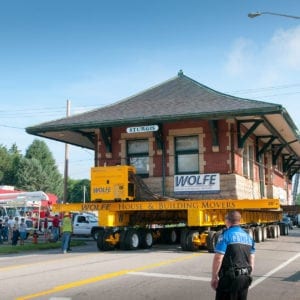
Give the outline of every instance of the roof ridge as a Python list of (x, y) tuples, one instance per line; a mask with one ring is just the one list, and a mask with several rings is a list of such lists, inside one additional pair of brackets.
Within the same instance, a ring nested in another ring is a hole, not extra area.
[(106, 105), (98, 109), (100, 109), (107, 107), (117, 105), (123, 102), (125, 102), (140, 95), (150, 91), (154, 89), (167, 83), (177, 79), (179, 77), (177, 76), (176, 76), (169, 79), (164, 81), (165, 82), (159, 83), (154, 85), (149, 88), (146, 88), (146, 89), (131, 95), (113, 103)]
[[(263, 101), (253, 99), (245, 98), (240, 97), (225, 93), (219, 91), (207, 86), (207, 85), (201, 83), (192, 78), (187, 76), (184, 74), (183, 73), (181, 69), (178, 73), (182, 72), (180, 75), (180, 77), (183, 77), (189, 80), (194, 83), (198, 86), (205, 89), (207, 92), (211, 92), (215, 94), (220, 95), (227, 97), (232, 98), (239, 100), (254, 102), (261, 103), (265, 103), (265, 104), (277, 106), (277, 107), (282, 108), (282, 105), (274, 103)], [(179, 76), (179, 74), (177, 75)]]

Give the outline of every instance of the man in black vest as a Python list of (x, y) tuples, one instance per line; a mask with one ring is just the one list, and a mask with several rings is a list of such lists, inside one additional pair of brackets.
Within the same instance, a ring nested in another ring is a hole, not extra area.
[(215, 248), (215, 255), (213, 260), (211, 285), (214, 290), (216, 290), (216, 300), (247, 300), (248, 289), (251, 283), (252, 279), (250, 275), (254, 268), (254, 259), (255, 247), (253, 239), (240, 226), (241, 214), (237, 211), (231, 211), (226, 215), (225, 222), (227, 229), (219, 236), (217, 244)]

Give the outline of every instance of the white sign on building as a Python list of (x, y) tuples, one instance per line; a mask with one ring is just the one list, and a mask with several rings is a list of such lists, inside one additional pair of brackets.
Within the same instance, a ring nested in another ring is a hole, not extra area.
[(147, 132), (158, 131), (159, 127), (158, 125), (147, 125), (143, 126), (133, 127), (128, 127), (126, 130), (127, 133), (136, 133)]
[(216, 173), (212, 173), (210, 174), (199, 174), (177, 175), (174, 176), (174, 192), (178, 194), (187, 194), (216, 193), (220, 193), (220, 174)]

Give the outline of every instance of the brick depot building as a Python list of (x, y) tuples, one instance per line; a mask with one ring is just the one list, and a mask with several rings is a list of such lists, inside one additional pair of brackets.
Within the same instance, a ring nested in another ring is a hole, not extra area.
[(300, 141), (297, 127), (285, 109), (278, 104), (239, 98), (218, 92), (205, 86), (186, 76), (180, 71), (176, 77), (126, 99), (105, 107), (81, 114), (28, 127), (26, 131), (30, 134), (94, 150), (95, 154), (95, 166), (126, 165), (134, 165), (138, 173), (153, 192), (170, 197), (197, 199), (245, 199), (280, 198), (283, 204), (292, 204), (292, 178), (300, 169)]

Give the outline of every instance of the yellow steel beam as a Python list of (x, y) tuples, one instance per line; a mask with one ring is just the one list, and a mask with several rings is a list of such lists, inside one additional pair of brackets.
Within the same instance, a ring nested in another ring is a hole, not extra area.
[(101, 211), (122, 212), (129, 211), (174, 210), (198, 210), (202, 211), (209, 210), (218, 210), (249, 209), (253, 209), (257, 210), (262, 209), (280, 209), (280, 201), (277, 199), (249, 200), (251, 199), (237, 200), (225, 199), (227, 200), (173, 200), (151, 201), (145, 201), (141, 202), (133, 201), (112, 202), (90, 203), (81, 203), (59, 204), (53, 205), (52, 209), (54, 212), (77, 211)]

